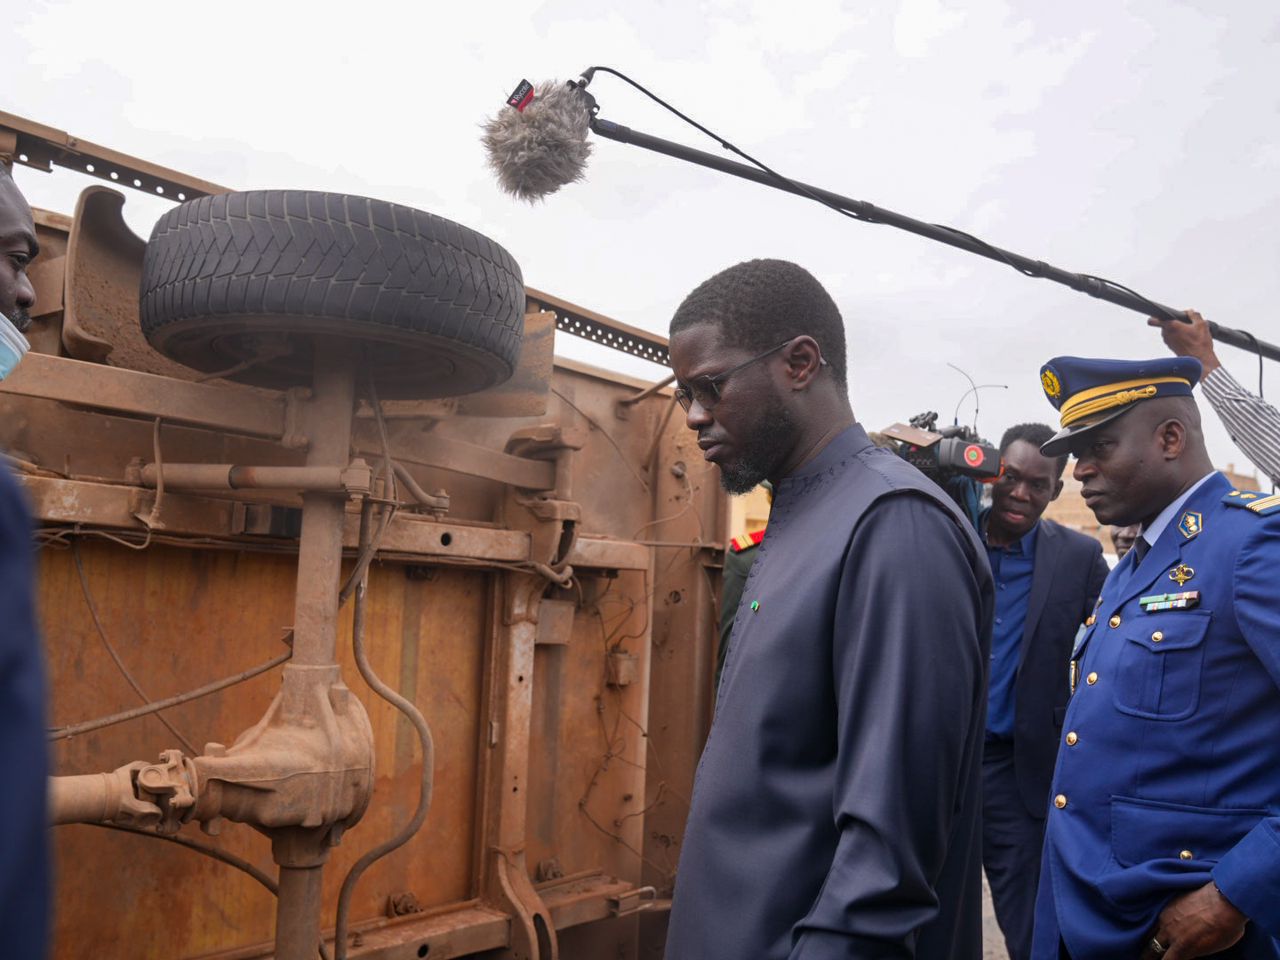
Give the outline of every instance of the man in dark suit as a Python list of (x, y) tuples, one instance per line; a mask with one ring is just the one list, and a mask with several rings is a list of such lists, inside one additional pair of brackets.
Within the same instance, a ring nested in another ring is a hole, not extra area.
[[(15, 960), (38, 960), (46, 955), (50, 898), (47, 841), (45, 679), (34, 604), (35, 559), (30, 520), (23, 491), (6, 466), (0, 465), (0, 766), (5, 772), (5, 787), (0, 793), (0, 955)], [(36, 294), (25, 270), (38, 251), (32, 211), (13, 180), (10, 167), (0, 160), (0, 312), (18, 332), (27, 329)], [(7, 344), (0, 350), (0, 378), (8, 374), (19, 358)]]
[(992, 489), (992, 507), (980, 517), (980, 528), (996, 584), (996, 609), (991, 652), (990, 684), (983, 766), (983, 857), (997, 917), (1011, 960), (1030, 958), (1036, 890), (1048, 795), (1069, 689), (1068, 671), (1073, 638), (1093, 608), (1108, 572), (1098, 541), (1041, 518), (1045, 509), (1060, 493), (1067, 456), (1044, 457), (1039, 449), (1055, 432), (1045, 424), (1017, 424), (1004, 433), (1000, 446), (1004, 470)]

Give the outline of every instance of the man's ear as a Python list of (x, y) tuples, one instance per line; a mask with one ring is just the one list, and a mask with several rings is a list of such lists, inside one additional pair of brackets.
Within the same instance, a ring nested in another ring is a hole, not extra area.
[(1053, 492), (1050, 498), (1049, 497), (1050, 502), (1057, 500), (1064, 488), (1064, 482), (1060, 475), (1057, 480), (1053, 489)]
[(1172, 418), (1161, 423), (1158, 429), (1158, 435), (1162, 452), (1166, 460), (1177, 460), (1186, 451), (1188, 435), (1187, 427), (1180, 420)]
[(820, 347), (813, 337), (802, 335), (795, 338), (783, 353), (787, 366), (787, 373), (792, 390), (804, 390), (809, 388), (824, 362), (821, 355)]

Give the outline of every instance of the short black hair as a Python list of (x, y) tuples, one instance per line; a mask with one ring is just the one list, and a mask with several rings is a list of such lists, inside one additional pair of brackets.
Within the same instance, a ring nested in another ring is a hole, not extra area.
[[(1056, 431), (1047, 424), (1033, 422), (1014, 425), (1006, 430), (1001, 439), (998, 452), (1003, 456), (1011, 444), (1017, 441), (1025, 441), (1038, 449), (1055, 435)], [(1064, 453), (1056, 458), (1058, 475), (1061, 476), (1069, 459), (1068, 454)]]
[(687, 296), (676, 311), (670, 325), (671, 334), (703, 323), (717, 326), (726, 342), (758, 353), (800, 335), (810, 335), (818, 344), (835, 380), (842, 388), (847, 386), (846, 344), (843, 319), (832, 297), (808, 271), (794, 263), (773, 259), (757, 259), (739, 263), (718, 273), (702, 283)]

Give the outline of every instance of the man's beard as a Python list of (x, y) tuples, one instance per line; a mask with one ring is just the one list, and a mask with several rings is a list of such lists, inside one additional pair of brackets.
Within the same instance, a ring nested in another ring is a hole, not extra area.
[(5, 314), (10, 321), (20, 332), (25, 333), (30, 327), (32, 323), (32, 319), (27, 309), (16, 305), (9, 313)]
[(793, 445), (798, 432), (795, 420), (780, 397), (773, 396), (763, 408), (756, 431), (746, 440), (742, 453), (736, 459), (719, 464), (722, 485), (729, 494), (737, 495), (747, 493), (768, 477), (782, 462)]

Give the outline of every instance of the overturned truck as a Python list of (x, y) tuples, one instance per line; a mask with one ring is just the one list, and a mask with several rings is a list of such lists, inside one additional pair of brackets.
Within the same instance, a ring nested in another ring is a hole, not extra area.
[[(678, 416), (669, 389), (553, 357), (554, 337), (568, 333), (664, 364), (666, 342), (525, 286), (515, 260), (497, 244), (457, 224), (392, 203), (302, 191), (235, 192), (0, 113), (0, 154), (35, 169), (72, 168), (113, 184), (85, 188), (72, 217), (36, 210), (41, 253), (29, 271), (37, 291), (32, 353), (0, 388), (0, 440), (33, 505), (40, 559), (39, 601), (50, 679), (51, 812), (56, 860), (55, 956), (154, 958), (634, 958), (659, 956), (693, 773), (709, 721), (725, 499)], [(125, 226), (121, 185), (176, 200), (145, 243)]]

